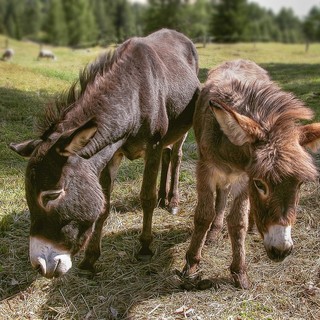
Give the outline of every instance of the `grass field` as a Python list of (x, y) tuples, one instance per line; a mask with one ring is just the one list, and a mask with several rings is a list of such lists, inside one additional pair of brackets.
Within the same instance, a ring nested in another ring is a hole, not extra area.
[[(139, 245), (138, 236), (141, 229), (142, 217), (139, 201), (139, 189), (141, 181), (142, 161), (124, 162), (120, 170), (112, 197), (111, 213), (104, 230), (103, 253), (97, 263), (99, 271), (95, 276), (80, 271), (75, 267), (61, 279), (48, 280), (41, 277), (32, 270), (28, 258), (29, 213), (24, 196), (24, 172), (27, 161), (8, 150), (8, 143), (34, 137), (35, 118), (54, 94), (67, 89), (72, 81), (76, 79), (80, 68), (93, 59), (104, 49), (100, 48), (73, 50), (66, 48), (52, 48), (58, 57), (58, 61), (37, 61), (38, 45), (28, 42), (9, 41), (16, 53), (12, 61), (0, 63), (0, 319), (206, 319), (233, 320), (282, 319), (320, 319), (320, 193), (318, 184), (310, 183), (303, 186), (297, 222), (293, 232), (295, 247), (293, 254), (280, 263), (274, 263), (267, 258), (259, 235), (248, 235), (246, 244), (248, 273), (251, 283), (250, 290), (237, 290), (233, 285), (228, 269), (231, 262), (231, 250), (226, 229), (222, 231), (217, 244), (203, 249), (202, 271), (203, 277), (212, 279), (215, 287), (201, 291), (197, 290), (185, 291), (180, 288), (175, 269), (181, 270), (184, 264), (184, 256), (191, 236), (193, 213), (196, 203), (194, 167), (196, 159), (196, 147), (191, 133), (184, 147), (184, 158), (181, 175), (181, 211), (176, 217), (157, 207), (154, 216), (154, 257), (150, 263), (137, 262), (134, 256)], [(199, 45), (197, 49), (200, 57), (200, 78), (203, 83), (209, 69), (226, 60), (241, 58), (252, 59), (268, 70), (274, 80), (286, 90), (293, 92), (315, 111), (316, 119), (320, 122), (320, 44), (311, 45), (308, 53), (304, 52), (304, 45), (264, 44), (258, 43), (226, 45), (211, 44), (204, 48)], [(4, 48), (5, 38), (0, 35), (0, 53)], [(75, 264), (81, 259), (81, 255), (75, 258)]]

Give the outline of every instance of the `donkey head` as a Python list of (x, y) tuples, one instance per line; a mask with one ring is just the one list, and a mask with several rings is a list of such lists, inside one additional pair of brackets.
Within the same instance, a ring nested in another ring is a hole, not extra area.
[(105, 200), (99, 181), (99, 169), (96, 165), (94, 157), (87, 160), (78, 156), (77, 152), (81, 150), (95, 133), (97, 129), (93, 121), (89, 122), (75, 129), (70, 130), (62, 134), (53, 133), (47, 140), (32, 140), (10, 145), (10, 148), (21, 155), (29, 158), (25, 176), (26, 196), (31, 218), (30, 237), (30, 258), (32, 266), (37, 269), (45, 276), (49, 278), (58, 276), (68, 271), (72, 267), (71, 257), (83, 247), (90, 236), (96, 220), (100, 214), (104, 210)]
[[(269, 257), (276, 261), (281, 261), (292, 251), (293, 243), (291, 236), (291, 229), (295, 221), (300, 187), (304, 181), (316, 179), (317, 171), (310, 154), (305, 150), (305, 146), (316, 151), (320, 145), (320, 123), (299, 126), (296, 121), (300, 118), (297, 114), (287, 114), (283, 117), (279, 116), (272, 124), (262, 125), (250, 117), (236, 112), (224, 103), (210, 100), (209, 105), (214, 112), (221, 129), (228, 138), (230, 142), (239, 147), (240, 152), (244, 152), (248, 154), (247, 164), (245, 168), (249, 178), (249, 183), (248, 187), (251, 209), (254, 214), (257, 227), (263, 239), (265, 248)], [(310, 117), (311, 111), (305, 107), (300, 115), (304, 119)]]

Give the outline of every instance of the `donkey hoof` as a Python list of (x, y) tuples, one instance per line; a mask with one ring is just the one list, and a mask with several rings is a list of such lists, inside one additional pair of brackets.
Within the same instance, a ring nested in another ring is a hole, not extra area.
[(184, 267), (182, 271), (181, 273), (180, 271), (181, 278), (187, 279), (198, 280), (201, 278), (201, 273), (202, 273), (199, 267), (199, 264), (194, 264), (193, 266), (189, 266), (191, 265), (187, 263)]
[(169, 212), (173, 215), (177, 215), (179, 211), (179, 208), (177, 207), (169, 207)]
[(165, 209), (166, 207), (166, 200), (162, 198), (161, 197), (158, 201), (159, 205), (159, 207)]
[[(185, 266), (182, 272), (181, 272), (178, 270), (176, 270), (176, 274), (179, 278), (181, 282), (180, 287), (181, 289), (189, 291), (196, 289), (199, 289), (198, 285), (202, 282), (201, 277), (201, 272), (189, 273), (190, 269), (189, 266)], [(201, 288), (201, 283), (200, 286)]]
[(149, 249), (139, 249), (141, 250), (137, 253), (136, 257), (138, 261), (147, 262), (151, 261), (151, 260), (153, 256), (153, 252)]
[(232, 273), (232, 276), (234, 280), (235, 284), (236, 287), (240, 289), (249, 289), (250, 285), (247, 275), (244, 273), (239, 274), (235, 273)]
[(80, 262), (78, 266), (79, 269), (88, 271), (92, 273), (95, 273), (96, 272), (96, 268), (95, 267), (91, 262), (84, 260)]

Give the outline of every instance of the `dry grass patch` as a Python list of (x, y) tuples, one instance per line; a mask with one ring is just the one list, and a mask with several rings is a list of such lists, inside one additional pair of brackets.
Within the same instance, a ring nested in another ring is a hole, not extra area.
[[(281, 320), (307, 320), (320, 319), (320, 245), (319, 184), (310, 183), (303, 186), (297, 222), (293, 232), (295, 248), (291, 256), (280, 263), (274, 263), (268, 259), (259, 235), (248, 235), (246, 242), (248, 273), (251, 283), (250, 290), (239, 290), (234, 287), (228, 268), (231, 261), (231, 250), (226, 227), (222, 230), (217, 244), (204, 248), (201, 269), (203, 279), (211, 279), (215, 286), (203, 291), (195, 289), (188, 291), (182, 289), (176, 271), (182, 269), (193, 226), (193, 214), (196, 203), (195, 178), (194, 171), (196, 152), (192, 134), (188, 136), (181, 175), (181, 212), (174, 217), (158, 207), (154, 214), (154, 237), (153, 248), (155, 255), (150, 263), (140, 263), (134, 258), (139, 246), (138, 239), (142, 223), (142, 212), (139, 199), (139, 195), (142, 178), (142, 161), (124, 162), (120, 170), (112, 197), (112, 210), (104, 229), (104, 236), (102, 241), (103, 253), (97, 263), (98, 271), (96, 275), (81, 272), (76, 267), (82, 256), (75, 257), (73, 269), (61, 279), (46, 280), (31, 269), (28, 256), (29, 214), (25, 200), (23, 178), (26, 161), (13, 154), (7, 147), (8, 142), (31, 138), (35, 115), (43, 108), (43, 102), (54, 94), (66, 88), (77, 75), (79, 69), (100, 52), (102, 48), (74, 51), (67, 48), (53, 48), (59, 59), (54, 62), (35, 61), (39, 46), (11, 40), (17, 54), (11, 63), (0, 63), (0, 235), (0, 319), (88, 319), (139, 319), (256, 320), (264, 319)], [(260, 44), (238, 44), (234, 45), (209, 45), (205, 48), (198, 48), (200, 59), (200, 77), (203, 82), (209, 69), (225, 60), (239, 58), (252, 59), (267, 68), (275, 80), (287, 90), (293, 91), (317, 111), (319, 107), (319, 86), (320, 44), (312, 45), (307, 55), (302, 45)], [(319, 110), (316, 114), (319, 122)]]
[[(47, 280), (35, 274), (29, 266), (27, 237), (28, 221), (28, 212), (14, 214), (9, 226), (2, 231), (1, 258), (6, 258), (1, 263), (1, 286), (0, 319), (7, 319), (238, 319), (320, 319), (319, 239), (320, 221), (319, 214), (320, 190), (318, 184), (306, 184), (303, 188), (297, 223), (293, 231), (295, 249), (292, 255), (280, 263), (274, 263), (267, 258), (259, 235), (247, 235), (247, 254), (248, 272), (252, 287), (248, 290), (237, 290), (233, 285), (228, 268), (231, 261), (231, 250), (226, 228), (221, 232), (218, 243), (204, 249), (201, 274), (204, 279), (209, 278), (215, 285), (210, 289), (201, 291), (195, 289), (188, 291), (181, 289), (176, 270), (181, 270), (192, 230), (193, 211), (196, 203), (194, 179), (190, 185), (190, 171), (194, 166), (194, 161), (184, 162), (182, 175), (186, 175), (186, 180), (181, 182), (181, 212), (176, 216), (169, 215), (165, 210), (157, 208), (154, 215), (154, 238), (153, 248), (155, 255), (150, 263), (141, 263), (134, 258), (139, 245), (138, 238), (142, 222), (142, 215), (138, 197), (141, 178), (116, 182), (114, 191), (112, 211), (104, 229), (105, 233), (102, 243), (103, 253), (97, 264), (97, 275), (82, 272), (75, 268), (61, 279)], [(129, 170), (130, 162), (124, 164), (124, 171)], [(81, 260), (81, 255), (75, 258), (75, 265)]]

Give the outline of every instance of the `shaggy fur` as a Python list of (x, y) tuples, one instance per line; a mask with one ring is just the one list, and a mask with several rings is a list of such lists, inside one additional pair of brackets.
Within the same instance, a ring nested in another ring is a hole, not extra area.
[[(33, 267), (37, 268), (45, 277), (56, 277), (66, 272), (72, 266), (71, 257), (78, 252), (81, 247), (85, 247), (85, 256), (80, 266), (85, 269), (93, 270), (95, 262), (100, 255), (100, 243), (103, 224), (109, 213), (110, 199), (113, 183), (123, 156), (132, 160), (142, 156), (146, 160), (140, 196), (143, 210), (143, 227), (140, 239), (142, 245), (137, 258), (149, 260), (152, 254), (149, 246), (152, 241), (152, 217), (154, 208), (157, 203), (156, 182), (163, 149), (176, 142), (178, 147), (173, 149), (175, 154), (166, 158), (173, 161), (172, 167), (178, 172), (181, 156), (181, 146), (187, 131), (191, 127), (195, 104), (199, 91), (200, 84), (197, 76), (198, 70), (198, 58), (196, 50), (192, 42), (182, 34), (171, 30), (163, 29), (144, 38), (132, 38), (117, 48), (114, 54), (103, 55), (89, 65), (81, 72), (77, 83), (73, 84), (68, 92), (58, 98), (55, 104), (48, 107), (46, 114), (39, 124), (40, 139), (11, 145), (12, 149), (25, 156), (31, 156), (26, 173), (26, 196), (31, 215), (30, 259)], [(174, 191), (169, 191), (169, 205), (176, 206), (178, 200)], [(177, 173), (172, 188), (177, 188)]]
[(254, 216), (257, 227), (263, 239), (268, 256), (275, 261), (282, 261), (292, 250), (291, 229), (296, 217), (296, 209), (299, 197), (299, 189), (302, 182), (315, 179), (318, 174), (312, 158), (305, 148), (315, 148), (319, 145), (320, 131), (319, 124), (302, 125), (301, 121), (310, 120), (314, 113), (290, 93), (282, 91), (270, 78), (265, 70), (250, 61), (237, 60), (225, 63), (210, 71), (197, 103), (194, 119), (194, 129), (199, 151), (199, 159), (197, 167), (197, 182), (198, 202), (194, 217), (195, 228), (190, 245), (186, 255), (187, 262), (184, 269), (186, 276), (195, 272), (200, 261), (202, 247), (206, 238), (208, 243), (215, 241), (222, 225), (228, 193), (232, 194), (233, 200), (227, 220), (229, 235), (232, 243), (233, 259), (230, 269), (237, 286), (247, 288), (249, 284), (246, 273), (244, 241), (248, 226), (249, 198), (250, 200), (250, 211)]

